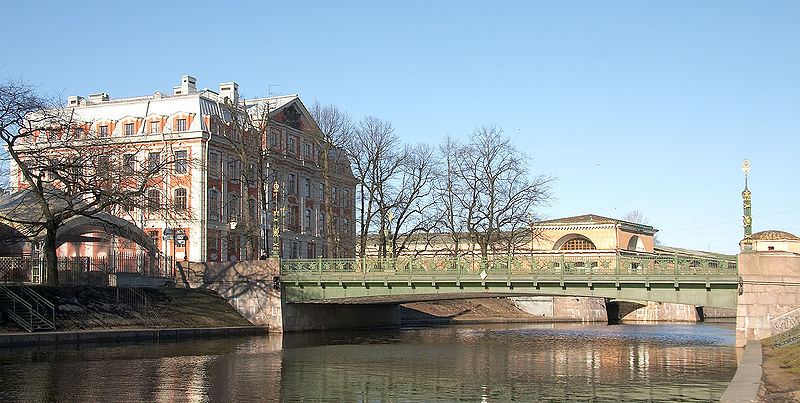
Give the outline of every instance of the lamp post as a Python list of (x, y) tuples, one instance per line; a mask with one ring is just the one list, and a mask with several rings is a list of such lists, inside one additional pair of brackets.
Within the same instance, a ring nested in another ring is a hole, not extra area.
[(280, 216), (278, 199), (279, 193), (279, 185), (277, 181), (273, 185), (273, 199), (275, 202), (275, 207), (273, 213), (273, 220), (272, 231), (273, 235), (272, 256), (275, 257), (279, 257), (280, 249), (280, 221), (279, 214)]
[(393, 214), (392, 212), (388, 212), (387, 217), (387, 226), (385, 229), (385, 236), (387, 239), (388, 249), (389, 249), (387, 254), (388, 254), (390, 259), (393, 259), (393, 243), (391, 238), (389, 237), (391, 225), (391, 222), (393, 218)]
[(530, 247), (530, 253), (532, 257), (533, 255), (534, 241), (533, 222), (533, 216), (530, 212), (529, 214), (530, 234), (531, 238)]

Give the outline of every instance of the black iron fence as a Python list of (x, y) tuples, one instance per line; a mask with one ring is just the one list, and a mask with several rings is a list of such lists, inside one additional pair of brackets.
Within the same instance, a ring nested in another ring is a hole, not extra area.
[[(58, 257), (57, 262), (59, 285), (108, 285), (108, 274), (121, 273), (133, 273), (153, 277), (174, 277), (174, 266), (172, 257), (159, 255), (153, 257), (145, 254), (125, 253), (112, 253), (107, 256), (99, 257)], [(47, 283), (46, 262), (43, 256), (33, 255), (12, 257), (0, 257), (0, 282)]]

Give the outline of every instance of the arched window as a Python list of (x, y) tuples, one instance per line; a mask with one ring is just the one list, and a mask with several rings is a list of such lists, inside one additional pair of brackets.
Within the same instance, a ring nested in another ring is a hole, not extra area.
[(184, 188), (177, 188), (174, 192), (174, 206), (177, 211), (182, 211), (187, 209), (187, 190)]
[(567, 241), (561, 246), (560, 250), (595, 250), (596, 248), (594, 244), (589, 240), (585, 238), (577, 237)]
[(228, 199), (228, 221), (238, 221), (239, 204), (240, 200), (238, 195), (231, 193)]

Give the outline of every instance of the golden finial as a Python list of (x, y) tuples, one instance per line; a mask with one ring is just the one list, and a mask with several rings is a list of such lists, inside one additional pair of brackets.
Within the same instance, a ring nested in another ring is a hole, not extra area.
[(745, 175), (746, 176), (747, 176), (749, 171), (750, 171), (750, 164), (748, 160), (746, 158), (742, 164), (742, 170), (744, 171)]

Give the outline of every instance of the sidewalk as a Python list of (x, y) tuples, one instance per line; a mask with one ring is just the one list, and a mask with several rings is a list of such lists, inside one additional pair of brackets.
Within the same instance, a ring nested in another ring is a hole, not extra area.
[(739, 402), (757, 402), (759, 389), (761, 385), (762, 371), (762, 346), (760, 341), (756, 340), (750, 340), (747, 343), (737, 370), (731, 382), (721, 398), (720, 402), (728, 403)]

